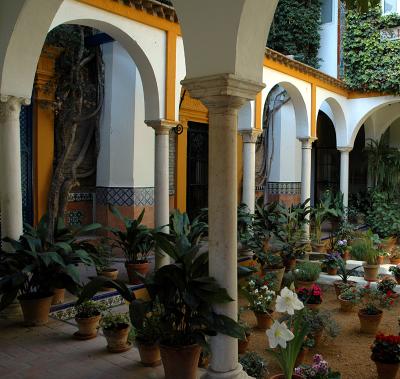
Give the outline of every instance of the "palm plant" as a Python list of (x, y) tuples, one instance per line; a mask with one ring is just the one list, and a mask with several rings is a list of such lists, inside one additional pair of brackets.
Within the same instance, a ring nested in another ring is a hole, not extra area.
[(178, 210), (174, 210), (170, 217), (170, 238), (173, 240), (180, 236), (186, 236), (192, 245), (196, 245), (200, 242), (201, 238), (207, 235), (208, 231), (208, 224), (202, 220), (201, 216), (195, 217), (191, 223), (190, 219), (186, 213), (182, 213)]

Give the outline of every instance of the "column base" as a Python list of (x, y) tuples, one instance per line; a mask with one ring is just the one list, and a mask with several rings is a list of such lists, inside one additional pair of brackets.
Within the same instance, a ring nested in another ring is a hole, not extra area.
[(247, 375), (247, 374), (243, 369), (242, 365), (238, 364), (238, 366), (234, 370), (227, 372), (219, 372), (213, 371), (210, 367), (208, 370), (201, 378), (202, 379), (255, 379), (251, 377)]

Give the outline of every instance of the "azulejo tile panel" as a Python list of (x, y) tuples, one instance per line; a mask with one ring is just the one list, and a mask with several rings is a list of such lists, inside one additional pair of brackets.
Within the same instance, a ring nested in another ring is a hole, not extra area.
[(68, 201), (71, 202), (77, 202), (92, 201), (93, 199), (93, 193), (89, 192), (70, 192), (68, 196)]
[(301, 194), (301, 182), (270, 182), (267, 184), (268, 192), (269, 194), (284, 195), (297, 195)]
[(154, 206), (154, 188), (152, 187), (97, 187), (96, 192), (96, 200), (98, 204), (106, 205), (111, 204), (111, 205), (126, 206)]

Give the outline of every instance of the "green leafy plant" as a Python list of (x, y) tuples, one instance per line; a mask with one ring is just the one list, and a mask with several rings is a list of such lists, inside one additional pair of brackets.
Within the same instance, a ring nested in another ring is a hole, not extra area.
[(88, 300), (78, 304), (78, 302), (75, 306), (76, 318), (90, 318), (92, 317), (101, 315), (106, 309), (105, 305), (99, 302), (97, 302), (92, 300)]
[(359, 292), (356, 287), (352, 286), (353, 287), (348, 287), (341, 291), (340, 296), (341, 299), (344, 300), (352, 302), (353, 304), (357, 304), (360, 300), (360, 296)]
[(375, 248), (373, 243), (371, 239), (367, 235), (367, 237), (353, 241), (352, 248), (352, 255), (355, 259), (361, 261), (365, 261), (369, 265), (377, 265), (377, 258), (379, 255), (379, 251)]
[(389, 269), (389, 270), (396, 278), (400, 278), (400, 265), (396, 265), (398, 266), (391, 266)]
[[(189, 240), (191, 244), (196, 245), (200, 242), (201, 238), (206, 236), (208, 233), (208, 226), (207, 222), (203, 221), (202, 215), (197, 216), (191, 223), (188, 216), (186, 213), (182, 213), (178, 210), (174, 210), (170, 217), (170, 237), (172, 241), (178, 237), (184, 235)], [(203, 209), (202, 212), (208, 212), (208, 209)]]
[(148, 263), (148, 255), (155, 245), (155, 238), (154, 240), (155, 231), (142, 224), (142, 221), (144, 216), (145, 210), (143, 210), (137, 219), (130, 219), (123, 216), (116, 207), (110, 207), (111, 211), (119, 220), (123, 222), (124, 228), (123, 230), (116, 228), (108, 228), (114, 236), (112, 239), (114, 248), (115, 247), (121, 248), (124, 254), (127, 263)]
[(267, 366), (267, 362), (260, 355), (255, 352), (248, 352), (239, 358), (239, 363), (243, 366), (243, 370), (251, 377), (258, 379), (263, 379), (268, 372)]
[(253, 228), (254, 216), (250, 211), (246, 204), (241, 203), (238, 207), (237, 216), (237, 231), (238, 241), (246, 248), (251, 246), (251, 242), (254, 238), (254, 232)]
[(339, 335), (341, 330), (339, 324), (333, 318), (331, 312), (326, 310), (314, 311), (309, 309), (305, 309), (302, 315), (304, 323), (309, 326), (309, 336), (312, 338), (323, 331), (331, 338), (335, 338)]
[(378, 281), (377, 287), (378, 291), (379, 291), (386, 294), (394, 293), (395, 288), (397, 284), (395, 280), (394, 280), (390, 277), (384, 277), (379, 283)]
[(244, 293), (246, 297), (250, 304), (249, 307), (252, 311), (259, 313), (272, 313), (273, 303), (276, 297), (275, 291), (270, 290), (266, 284), (259, 285), (256, 280), (250, 278), (246, 286), (242, 288), (242, 293)]
[(317, 263), (307, 262), (303, 262), (299, 264), (298, 265), (294, 272), (295, 279), (298, 281), (303, 281), (307, 282), (316, 281), (318, 278), (321, 272), (321, 268)]
[(327, 254), (325, 259), (322, 262), (326, 268), (330, 268), (334, 269), (339, 267), (339, 260), (341, 260), (342, 259), (340, 253), (334, 252), (333, 253), (329, 253)]
[(338, 270), (337, 274), (340, 278), (344, 284), (347, 284), (349, 280), (349, 277), (354, 275), (353, 274), (362, 266), (357, 266), (349, 270), (347, 268), (346, 263), (343, 259), (339, 259), (337, 263), (338, 263)]
[(130, 325), (130, 321), (129, 316), (127, 313), (113, 313), (109, 311), (105, 314), (102, 315), (102, 318), (100, 322), (100, 326), (104, 329), (109, 330), (115, 330), (124, 329), (128, 326)]
[(133, 317), (135, 317), (135, 321), (136, 339), (140, 344), (147, 345), (153, 345), (157, 343), (160, 339), (161, 335), (160, 316), (160, 309), (152, 309), (151, 311), (146, 313), (145, 316), (137, 317), (133, 313)]
[(380, 314), (382, 309), (388, 309), (395, 302), (391, 297), (375, 288), (372, 288), (368, 285), (359, 289), (359, 301), (360, 311), (365, 314), (371, 315)]

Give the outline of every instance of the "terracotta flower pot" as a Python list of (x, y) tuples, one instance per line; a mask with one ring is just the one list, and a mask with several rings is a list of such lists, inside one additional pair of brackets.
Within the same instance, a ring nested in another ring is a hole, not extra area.
[(363, 264), (364, 274), (364, 279), (367, 281), (372, 282), (377, 281), (378, 274), (379, 270), (379, 265), (373, 265)]
[(125, 265), (127, 272), (129, 280), (129, 284), (137, 285), (142, 283), (142, 281), (135, 276), (136, 272), (144, 276), (145, 275), (149, 272), (150, 268), (150, 264), (148, 262), (146, 263), (140, 263), (136, 264), (130, 263), (125, 263)]
[(53, 297), (53, 293), (41, 294), (35, 294), (37, 293), (20, 296), (18, 299), (21, 306), (24, 319), (24, 324), (27, 326), (37, 326), (44, 325), (48, 323), (48, 318)]
[[(270, 379), (285, 379), (285, 375), (283, 374), (278, 374), (270, 376)], [(292, 379), (305, 379), (301, 376), (296, 374), (293, 374), (292, 377)]]
[(160, 365), (161, 361), (160, 348), (158, 344), (149, 345), (145, 344), (139, 342), (138, 345), (139, 353), (141, 360), (142, 365), (148, 367), (155, 367)]
[(384, 256), (378, 256), (377, 259), (377, 265), (382, 265), (384, 262)]
[(197, 379), (197, 370), (201, 349), (199, 345), (195, 344), (193, 345), (178, 347), (173, 347), (162, 345), (160, 346), (161, 358), (163, 363), (165, 375), (165, 379)]
[(276, 279), (275, 286), (275, 291), (280, 291), (284, 274), (285, 270), (285, 266), (281, 268), (276, 269), (270, 268), (264, 268), (264, 274), (270, 273), (274, 274)]
[(60, 304), (64, 303), (65, 299), (65, 288), (54, 288), (52, 292), (53, 292), (53, 298), (51, 304), (54, 305)]
[(246, 334), (246, 339), (242, 340), (238, 340), (238, 353), (240, 354), (244, 354), (247, 350), (247, 348), (249, 344), (250, 338), (250, 334)]
[(264, 330), (265, 330), (269, 329), (272, 325), (274, 320), (273, 319), (269, 314), (265, 313), (254, 312), (255, 315), (257, 320), (257, 329)]
[(345, 250), (343, 253), (342, 257), (344, 261), (346, 261), (350, 259), (350, 252), (349, 250)]
[(354, 303), (348, 300), (343, 300), (339, 294), (338, 298), (340, 305), (340, 310), (343, 312), (348, 313), (353, 311), (354, 307)]
[(113, 353), (117, 353), (126, 351), (130, 349), (130, 344), (128, 344), (128, 338), (130, 327), (127, 323), (121, 326), (121, 328), (115, 329), (103, 329), (103, 333), (107, 340), (107, 350)]
[(370, 315), (366, 314), (360, 310), (358, 313), (358, 315), (360, 322), (360, 332), (362, 333), (375, 335), (377, 332), (380, 323), (383, 316), (383, 312), (381, 310), (379, 314), (374, 315)]
[(312, 248), (312, 251), (315, 252), (322, 253), (326, 251), (325, 244), (323, 243), (316, 243), (312, 242), (311, 244)]
[[(338, 281), (333, 282), (335, 290), (337, 298), (340, 295), (341, 289), (340, 289), (342, 284), (343, 286), (344, 282), (342, 280), (338, 280)], [(347, 281), (346, 285), (347, 284), (350, 287), (354, 287), (356, 286), (356, 282), (352, 281)]]
[(385, 363), (377, 361), (374, 361), (376, 365), (378, 377), (378, 379), (396, 379), (398, 370), (399, 368), (399, 363)]
[(327, 270), (328, 275), (337, 275), (338, 268), (337, 270), (336, 266), (335, 268), (329, 267)]
[[(98, 272), (98, 276), (104, 277), (108, 279), (115, 280), (118, 278), (118, 269), (112, 268), (107, 268), (103, 270)], [(115, 289), (113, 288), (107, 287), (103, 287), (102, 290), (105, 291), (110, 291)]]
[(315, 283), (315, 281), (304, 281), (296, 280), (295, 284), (296, 288), (304, 288), (311, 289), (312, 287)]
[(307, 347), (304, 347), (303, 349), (302, 347), (296, 359), (295, 366), (296, 367), (297, 367), (304, 363), (305, 357), (309, 350)]
[(75, 321), (76, 321), (78, 326), (78, 330), (77, 334), (74, 335), (77, 337), (81, 337), (85, 339), (94, 338), (97, 336), (97, 332), (99, 327), (99, 323), (101, 318), (101, 315), (91, 317), (87, 318), (81, 318), (75, 317)]
[(392, 258), (391, 256), (390, 261), (390, 263), (396, 265), (400, 264), (400, 258)]

